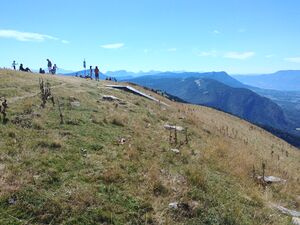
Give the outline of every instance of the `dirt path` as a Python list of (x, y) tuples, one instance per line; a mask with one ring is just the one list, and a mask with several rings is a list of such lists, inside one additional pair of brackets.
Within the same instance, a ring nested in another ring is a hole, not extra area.
[[(39, 95), (40, 92), (39, 91), (34, 93), (24, 95), (22, 96), (18, 96), (11, 98), (7, 98), (7, 100), (9, 103), (13, 103), (18, 101), (21, 100), (28, 98), (34, 97), (38, 95)], [(64, 86), (66, 84), (64, 83), (51, 87), (51, 89), (55, 89), (55, 88)]]

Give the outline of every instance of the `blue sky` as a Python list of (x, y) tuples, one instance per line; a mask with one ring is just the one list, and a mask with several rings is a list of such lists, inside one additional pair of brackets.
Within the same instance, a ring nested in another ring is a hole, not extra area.
[(13, 0), (1, 0), (0, 29), (0, 67), (9, 67), (14, 60), (31, 68), (46, 67), (46, 59), (49, 58), (61, 68), (73, 70), (82, 70), (82, 60), (86, 59), (88, 65), (98, 65), (102, 71), (123, 69), (132, 71), (149, 70), (176, 71), (226, 71), (232, 74), (263, 73), (286, 69), (300, 69), (300, 0), (142, 0), (84, 0), (80, 1), (68, 0)]

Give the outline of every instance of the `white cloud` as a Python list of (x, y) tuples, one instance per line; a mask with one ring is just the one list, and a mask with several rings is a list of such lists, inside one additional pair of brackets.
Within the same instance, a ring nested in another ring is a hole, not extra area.
[(265, 55), (265, 58), (272, 58), (276, 55), (270, 54), (269, 55)]
[(66, 40), (62, 40), (60, 41), (64, 44), (69, 44), (70, 42)]
[(177, 48), (170, 48), (166, 50), (169, 52), (173, 52), (177, 51)]
[(214, 30), (213, 33), (216, 34), (220, 34), (222, 33), (218, 30)]
[(217, 51), (215, 50), (211, 50), (213, 51), (204, 51), (199, 53), (198, 56), (205, 57), (216, 57), (217, 55)]
[(0, 29), (0, 38), (3, 38), (14, 39), (18, 41), (27, 42), (42, 42), (47, 40), (60, 41), (64, 44), (68, 44), (69, 42), (70, 41), (64, 40), (62, 40), (56, 37), (49, 35), (37, 33), (29, 32), (23, 32), (15, 30), (12, 30)]
[(114, 44), (109, 44), (103, 45), (100, 47), (107, 49), (118, 49), (124, 47), (124, 43), (112, 43)]
[(20, 41), (30, 41), (41, 42), (47, 40), (58, 40), (60, 39), (49, 35), (27, 32), (22, 32), (14, 30), (0, 30), (0, 37), (3, 38), (7, 38), (14, 39)]
[(294, 63), (300, 63), (300, 57), (291, 57), (289, 58), (285, 58), (285, 62), (286, 61)]
[(246, 29), (242, 28), (238, 29), (238, 32), (241, 33), (245, 33), (246, 31)]
[(146, 48), (146, 49), (143, 50), (144, 53), (147, 54), (152, 50)]
[(256, 54), (253, 52), (227, 52), (224, 56), (226, 58), (235, 59), (244, 60), (252, 57)]

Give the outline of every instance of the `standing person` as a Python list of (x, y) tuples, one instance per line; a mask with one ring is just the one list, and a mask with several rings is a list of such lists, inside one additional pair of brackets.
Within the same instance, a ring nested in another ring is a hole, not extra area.
[(47, 64), (49, 73), (51, 73), (52, 69), (52, 63), (48, 58), (47, 61), (48, 63)]
[(90, 66), (90, 74), (89, 74), (91, 79), (94, 79), (92, 77), (93, 71), (92, 66)]
[(84, 75), (86, 78), (86, 63), (85, 58), (83, 62), (84, 71)]
[(95, 76), (95, 80), (98, 81), (99, 81), (99, 70), (97, 65), (94, 70)]
[(18, 65), (15, 61), (15, 59), (12, 64), (13, 69), (16, 70), (16, 66)]

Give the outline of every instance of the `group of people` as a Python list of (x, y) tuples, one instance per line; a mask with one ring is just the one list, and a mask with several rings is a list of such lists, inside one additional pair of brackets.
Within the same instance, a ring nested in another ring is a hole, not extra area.
[(76, 73), (76, 75), (74, 76), (88, 79), (93, 79), (93, 73), (95, 76), (95, 80), (98, 81), (99, 81), (99, 77), (100, 71), (98, 67), (99, 66), (95, 66), (95, 68), (94, 70), (92, 66), (90, 66), (89, 71), (89, 72), (88, 74), (86, 68), (83, 73), (83, 75)]
[(85, 76), (85, 78), (88, 78), (93, 79), (93, 70), (95, 75), (95, 80), (98, 81), (99, 81), (99, 76), (100, 70), (99, 72), (98, 66), (95, 66), (95, 69), (92, 68), (92, 66), (90, 66), (89, 71), (89, 75), (86, 74), (86, 61), (84, 58), (83, 65)]
[(104, 80), (111, 81), (117, 82), (117, 79), (114, 77), (106, 77), (106, 79)]
[[(57, 65), (55, 63), (52, 67), (52, 62), (48, 59), (47, 58), (47, 62), (48, 70), (49, 74), (54, 74), (52, 75), (56, 74), (57, 69)], [(28, 67), (24, 68), (23, 64), (21, 63), (19, 67), (19, 71), (26, 72), (32, 72)], [(14, 60), (12, 64), (12, 68), (15, 70), (16, 70), (16, 66), (19, 64)], [(41, 67), (39, 70), (40, 75), (41, 74), (45, 74), (45, 69), (44, 71)]]
[(52, 63), (48, 58), (47, 60), (47, 65), (49, 74), (53, 74), (52, 75), (56, 74), (57, 69), (57, 65), (55, 63), (52, 67)]
[[(83, 75), (79, 75), (79, 77), (93, 79), (93, 73), (96, 81), (97, 81), (101, 80), (99, 79), (100, 71), (98, 67), (96, 65), (94, 69), (92, 66), (90, 66), (88, 75), (87, 73), (86, 66), (86, 62), (84, 59), (83, 63), (84, 71), (84, 77)], [(52, 62), (48, 59), (47, 58), (47, 63), (48, 73), (53, 75), (56, 74), (57, 70), (58, 69), (56, 64), (52, 64)], [(28, 72), (32, 72), (28, 67), (24, 68), (23, 64), (21, 63), (19, 67), (19, 71)], [(12, 68), (15, 70), (16, 70), (16, 66), (19, 64), (14, 60), (12, 64)], [(115, 81), (116, 81), (116, 78), (111, 77), (107, 77), (106, 80)], [(40, 68), (39, 71), (40, 74), (44, 74), (46, 73), (44, 69)], [(76, 74), (76, 78), (78, 75), (79, 74)]]
[[(24, 68), (23, 64), (21, 63), (19, 67), (19, 70), (25, 72), (32, 72), (28, 67)], [(19, 64), (15, 62), (17, 61), (14, 60), (12, 64), (13, 69), (16, 70), (16, 66)]]
[[(98, 66), (96, 66), (94, 70), (95, 78), (96, 81), (99, 81), (99, 72), (100, 72), (98, 68)], [(90, 75), (91, 79), (94, 77), (92, 76), (93, 74), (93, 69), (91, 65), (90, 68)]]

